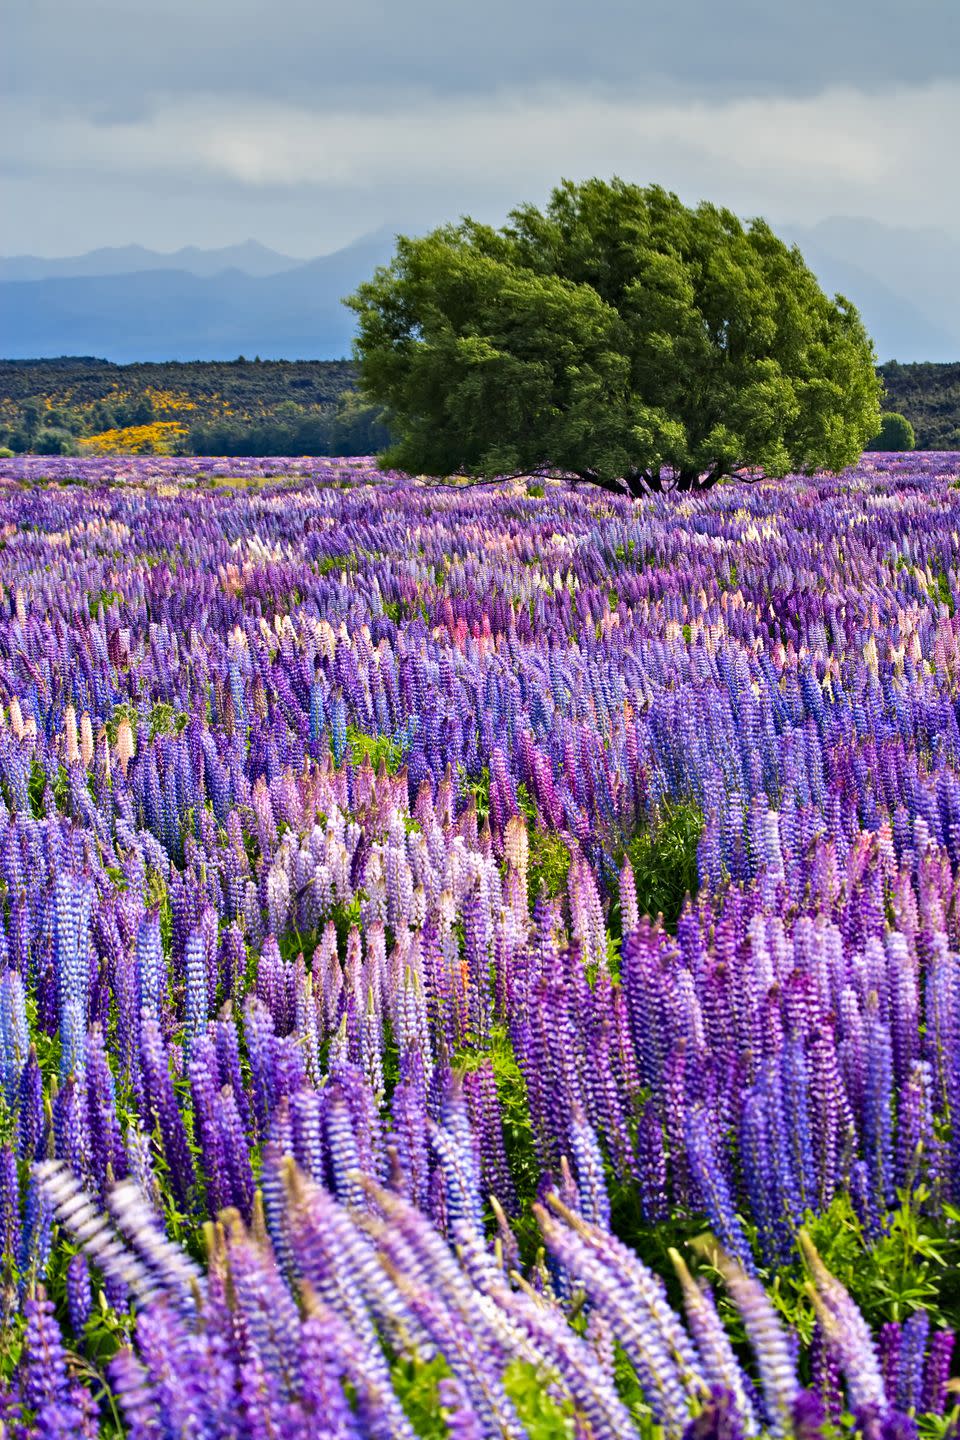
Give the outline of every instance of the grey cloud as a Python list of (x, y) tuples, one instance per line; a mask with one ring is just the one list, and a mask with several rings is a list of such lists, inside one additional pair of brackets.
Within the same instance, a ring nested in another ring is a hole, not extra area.
[(185, 244), (227, 245), (250, 236), (288, 254), (314, 256), (380, 227), (418, 231), (464, 212), (496, 223), (517, 200), (541, 200), (560, 175), (611, 174), (666, 184), (691, 202), (704, 196), (781, 224), (808, 225), (837, 214), (942, 226), (952, 238), (960, 234), (960, 200), (953, 138), (960, 127), (960, 7), (951, 0), (793, 0), (347, 0), (0, 0), (0, 253), (66, 254), (133, 241), (168, 251)]
[(870, 89), (950, 78), (960, 67), (960, 8), (946, 0), (843, 0), (806, 0), (806, 4), (748, 0), (596, 0), (591, 4), (537, 0), (321, 0), (86, 0), (7, 0), (11, 91), (84, 106), (176, 94), (256, 95), (319, 108), (357, 94), (371, 109), (405, 91), (427, 94), (515, 94), (550, 83), (569, 86), (572, 94), (601, 90), (617, 98), (641, 94), (809, 94), (831, 84), (852, 83)]

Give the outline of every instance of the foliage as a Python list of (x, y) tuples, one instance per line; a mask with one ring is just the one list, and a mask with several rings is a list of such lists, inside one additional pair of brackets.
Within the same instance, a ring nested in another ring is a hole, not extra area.
[(84, 357), (33, 361), (0, 361), (0, 443), (15, 453), (90, 454), (319, 455), (366, 455), (389, 441), (378, 410), (353, 393), (354, 368), (346, 362), (295, 361), (176, 362), (123, 365)]
[(892, 360), (879, 369), (885, 392), (885, 398), (892, 410), (902, 413), (912, 425), (919, 449), (960, 450), (960, 363), (925, 363), (903, 364)]
[(58, 454), (77, 454), (79, 448), (72, 434), (62, 427), (47, 426), (37, 431), (33, 439), (32, 447), (37, 454), (53, 455)]
[(939, 1218), (928, 1213), (929, 1192), (920, 1186), (915, 1192), (903, 1191), (881, 1235), (869, 1235), (846, 1194), (836, 1196), (828, 1209), (808, 1221), (808, 1229), (826, 1265), (848, 1289), (871, 1324), (877, 1326), (886, 1321), (903, 1321), (918, 1308), (927, 1312), (933, 1322), (955, 1324), (960, 1316), (960, 1214), (950, 1205)]
[(703, 829), (703, 813), (694, 801), (667, 801), (663, 802), (649, 823), (636, 833), (626, 847), (626, 855), (633, 869), (640, 913), (655, 916), (662, 913), (667, 929), (674, 931), (686, 897), (696, 895), (698, 885), (697, 850)]
[(351, 762), (356, 765), (368, 760), (376, 771), (382, 764), (386, 769), (388, 774), (393, 775), (399, 771), (403, 762), (403, 746), (386, 734), (368, 734), (352, 726), (347, 727), (347, 741)]
[(870, 341), (854, 308), (842, 298), (829, 301), (796, 250), (783, 245), (762, 220), (745, 226), (730, 212), (704, 203), (692, 211), (663, 189), (595, 180), (555, 188), (546, 211), (523, 205), (500, 232), (468, 219), (418, 239), (400, 238), (394, 259), (350, 298), (359, 323), (356, 351), (364, 394), (384, 406), (396, 438), (383, 462), (415, 473), (489, 475), (557, 470), (632, 495), (663, 488), (698, 489), (743, 468), (761, 467), (770, 475), (852, 464), (877, 426), (879, 389)]
[(890, 411), (882, 412), (880, 429), (878, 433), (868, 444), (866, 448), (872, 451), (898, 452), (914, 450), (916, 443), (916, 438), (913, 426), (901, 413)]

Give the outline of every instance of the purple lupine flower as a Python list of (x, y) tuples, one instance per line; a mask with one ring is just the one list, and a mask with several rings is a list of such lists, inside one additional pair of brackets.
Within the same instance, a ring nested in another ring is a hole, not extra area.
[(570, 1276), (583, 1285), (594, 1305), (607, 1314), (644, 1389), (645, 1398), (658, 1419), (666, 1425), (685, 1425), (690, 1395), (702, 1393), (704, 1382), (696, 1354), (666, 1301), (663, 1285), (618, 1242), (567, 1213), (572, 1224), (559, 1224), (539, 1205), (533, 1208), (548, 1248)]
[(446, 1190), (445, 1219), (450, 1228), (462, 1220), (477, 1233), (483, 1233), (483, 1209), (480, 1186), (480, 1167), (475, 1138), (470, 1127), (461, 1093), (451, 1097), (444, 1106), (444, 1125), (429, 1123), (428, 1128), (431, 1146), (435, 1152), (444, 1177)]
[(835, 1425), (840, 1423), (844, 1405), (840, 1365), (820, 1326), (817, 1321), (810, 1347), (810, 1371), (813, 1390), (823, 1402), (828, 1419)]
[(0, 1261), (5, 1269), (11, 1265), (19, 1255), (21, 1238), (20, 1227), (20, 1188), (16, 1156), (10, 1145), (4, 1145), (0, 1150)]
[(78, 1434), (94, 1434), (76, 1388), (70, 1384), (61, 1335), (53, 1314), (53, 1308), (41, 1285), (35, 1296), (28, 1297), (24, 1304), (25, 1322), (23, 1348), (19, 1367), (21, 1392), (24, 1404), (34, 1412), (38, 1433), (53, 1440), (65, 1440)]
[(21, 976), (14, 971), (7, 971), (0, 978), (0, 1083), (8, 1109), (14, 1111), (21, 1078), (29, 1051), (30, 1039), (26, 1008), (26, 997)]
[(919, 1061), (913, 1065), (909, 1076), (902, 1083), (899, 1091), (895, 1170), (897, 1188), (913, 1189), (923, 1168), (936, 1175), (938, 1143), (934, 1131), (931, 1101), (932, 1079), (930, 1067), (926, 1062)]
[(69, 1318), (74, 1336), (81, 1337), (92, 1310), (92, 1296), (88, 1263), (85, 1255), (81, 1252), (73, 1256), (67, 1268), (66, 1287)]
[(139, 925), (136, 942), (136, 972), (138, 996), (138, 1009), (140, 1013), (146, 1012), (156, 1018), (160, 1017), (164, 983), (164, 964), (158, 911), (147, 911)]
[(146, 1105), (152, 1124), (159, 1126), (174, 1192), (180, 1204), (185, 1206), (196, 1178), (195, 1169), (189, 1149), (183, 1120), (177, 1102), (170, 1070), (169, 1058), (156, 1019), (144, 1015), (141, 1039), (141, 1061)]
[(667, 1196), (667, 1164), (664, 1150), (662, 1126), (654, 1103), (649, 1100), (644, 1107), (637, 1131), (638, 1183), (641, 1205), (645, 1221), (653, 1225), (666, 1217), (668, 1207)]
[(505, 1149), (500, 1108), (492, 1062), (486, 1062), (464, 1075), (463, 1083), (470, 1114), (471, 1127), (478, 1138), (480, 1154), (482, 1183), (486, 1194), (495, 1196), (508, 1214), (516, 1213), (517, 1199)]
[(391, 1101), (391, 1122), (390, 1141), (398, 1158), (398, 1184), (407, 1198), (421, 1209), (428, 1205), (430, 1168), (427, 1115), (422, 1061), (418, 1051), (407, 1051), (401, 1062), (401, 1078), (395, 1088)]
[(887, 1322), (881, 1328), (878, 1340), (878, 1346), (885, 1394), (891, 1402), (895, 1399), (897, 1391), (902, 1343), (902, 1325), (897, 1322)]
[(447, 1377), (439, 1381), (438, 1392), (441, 1405), (441, 1411), (452, 1440), (484, 1440), (485, 1431), (481, 1417), (473, 1407), (470, 1402), (463, 1385), (452, 1377)]
[(207, 980), (204, 941), (200, 931), (192, 931), (186, 940), (184, 965), (186, 985), (184, 1042), (188, 1053), (195, 1039), (205, 1030), (208, 1016)]
[(752, 1274), (755, 1268), (747, 1237), (737, 1213), (728, 1182), (719, 1162), (713, 1140), (707, 1112), (701, 1107), (696, 1107), (688, 1114), (686, 1128), (687, 1158), (693, 1178), (704, 1207), (721, 1242), (748, 1274)]
[(871, 1196), (873, 1204), (883, 1210), (893, 1199), (893, 1166), (892, 1103), (893, 1065), (889, 1031), (879, 1018), (875, 1004), (868, 1008), (865, 1026), (866, 1062), (863, 1108), (863, 1132), (864, 1148), (870, 1176)]
[(20, 1079), (18, 1103), (16, 1112), (18, 1153), (21, 1158), (31, 1160), (37, 1158), (45, 1142), (45, 1126), (43, 1088), (43, 1080), (35, 1048), (32, 1044)]
[(689, 1422), (683, 1433), (683, 1440), (741, 1440), (745, 1433), (733, 1404), (733, 1396), (721, 1387), (713, 1387), (699, 1411)]
[(951, 1330), (941, 1330), (934, 1333), (930, 1340), (922, 1393), (919, 1408), (924, 1414), (943, 1415), (946, 1407), (951, 1360), (955, 1341), (955, 1332)]
[(372, 1301), (384, 1308), (382, 1299), (386, 1282), (369, 1240), (354, 1227), (346, 1211), (319, 1187), (301, 1181), (288, 1169), (284, 1179), (292, 1202), (288, 1214), (291, 1251), (298, 1271), (321, 1301), (348, 1321), (354, 1335), (354, 1352), (362, 1358), (362, 1367), (385, 1415), (395, 1423), (397, 1436), (414, 1436), (389, 1385), (389, 1372), (366, 1304)]
[(362, 1430), (344, 1391), (344, 1381), (362, 1369), (362, 1364), (351, 1355), (357, 1348), (353, 1335), (335, 1314), (314, 1300), (309, 1313), (301, 1326), (298, 1356), (299, 1384), (298, 1403), (309, 1426), (309, 1433), (319, 1440), (362, 1440)]
[(572, 1113), (569, 1131), (570, 1148), (575, 1169), (580, 1199), (580, 1211), (585, 1220), (604, 1229), (610, 1228), (610, 1203), (604, 1175), (603, 1159), (596, 1135), (580, 1106), (575, 1106)]
[(925, 1311), (916, 1310), (903, 1325), (895, 1396), (891, 1397), (899, 1410), (904, 1413), (916, 1411), (919, 1407), (924, 1387), (924, 1359), (930, 1326), (929, 1317)]

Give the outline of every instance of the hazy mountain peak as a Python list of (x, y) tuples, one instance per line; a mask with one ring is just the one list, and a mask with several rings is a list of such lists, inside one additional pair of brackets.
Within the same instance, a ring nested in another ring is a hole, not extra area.
[[(339, 301), (392, 254), (396, 227), (385, 225), (331, 253), (304, 261), (272, 250), (254, 238), (212, 250), (190, 245), (166, 254), (137, 244), (102, 248), (80, 256), (53, 260), (21, 255), (0, 261), (0, 353), (10, 357), (94, 352), (116, 360), (235, 357), (239, 352), (279, 358), (337, 358), (349, 352), (353, 321)], [(828, 293), (841, 292), (858, 305), (881, 359), (948, 361), (960, 359), (960, 296), (955, 281), (960, 259), (956, 242), (937, 228), (892, 226), (838, 214), (808, 226), (776, 226), (784, 237), (797, 243)]]
[(0, 280), (16, 281), (99, 276), (115, 276), (155, 270), (182, 270), (197, 276), (209, 277), (228, 269), (237, 269), (246, 274), (262, 276), (280, 273), (303, 264), (303, 260), (274, 251), (255, 240), (251, 239), (239, 244), (210, 249), (189, 245), (172, 252), (160, 252), (136, 243), (119, 246), (103, 247), (72, 257), (41, 257), (26, 255), (0, 258)]

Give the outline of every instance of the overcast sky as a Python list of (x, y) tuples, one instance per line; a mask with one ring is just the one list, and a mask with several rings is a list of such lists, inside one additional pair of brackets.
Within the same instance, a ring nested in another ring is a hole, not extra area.
[(315, 256), (381, 225), (417, 230), (464, 212), (497, 221), (516, 200), (543, 200), (555, 179), (599, 174), (663, 183), (688, 200), (707, 198), (784, 223), (808, 225), (831, 215), (867, 216), (899, 225), (939, 226), (960, 238), (960, 2), (954, 0), (472, 0), (6, 0), (0, 0), (0, 253), (60, 255), (135, 241), (161, 249), (228, 244), (251, 236), (292, 255)]

